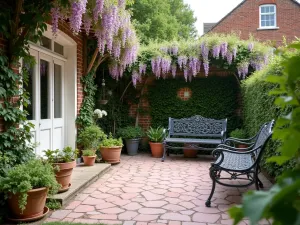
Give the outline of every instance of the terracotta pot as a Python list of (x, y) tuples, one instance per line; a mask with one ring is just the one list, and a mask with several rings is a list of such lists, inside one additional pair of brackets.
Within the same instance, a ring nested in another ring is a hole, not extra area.
[(84, 165), (87, 166), (93, 166), (95, 162), (96, 156), (97, 155), (93, 156), (81, 156), (83, 157)]
[(19, 204), (18, 202), (20, 194), (10, 194), (8, 199), (8, 203), (10, 211), (11, 212), (13, 217), (17, 219), (27, 219), (40, 216), (43, 215), (45, 205), (48, 191), (48, 188), (44, 187), (43, 188), (33, 189), (27, 192), (28, 196), (27, 197), (27, 203), (23, 212), (22, 214), (22, 210), (19, 208)]
[(152, 154), (152, 157), (157, 158), (161, 158), (163, 155), (163, 145), (164, 144), (160, 143), (149, 142)]
[(60, 167), (59, 168), (59, 172), (55, 172), (56, 176), (56, 179), (58, 183), (62, 186), (60, 190), (64, 190), (64, 189), (68, 188), (71, 181), (71, 177), (72, 173), (74, 167), (76, 167), (76, 160), (74, 160), (74, 161), (66, 163), (53, 163), (54, 168), (56, 166)]
[(184, 149), (183, 153), (184, 151), (184, 157), (187, 158), (196, 158), (197, 156), (197, 150), (193, 149)]
[(103, 160), (112, 164), (115, 164), (120, 162), (120, 159), (122, 147), (120, 146), (116, 146), (114, 147), (107, 148), (105, 147), (101, 147), (100, 149), (101, 155)]
[(248, 146), (244, 144), (240, 144), (239, 143), (238, 148), (247, 148)]

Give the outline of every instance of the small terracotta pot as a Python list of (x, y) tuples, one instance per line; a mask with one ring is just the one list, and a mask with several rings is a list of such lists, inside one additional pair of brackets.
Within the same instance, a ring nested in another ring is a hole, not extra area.
[(87, 166), (93, 166), (95, 162), (96, 156), (97, 155), (93, 156), (81, 156), (83, 157), (84, 165)]
[(54, 168), (56, 166), (60, 167), (59, 168), (59, 172), (55, 172), (56, 179), (58, 183), (62, 186), (60, 190), (64, 190), (64, 189), (68, 188), (71, 181), (71, 177), (73, 169), (74, 168), (76, 167), (76, 160), (74, 160), (74, 161), (66, 163), (53, 163)]
[(163, 143), (159, 143), (149, 142), (151, 150), (152, 156), (152, 157), (157, 158), (161, 158), (163, 155)]
[(101, 155), (103, 160), (112, 164), (115, 164), (120, 162), (120, 159), (122, 147), (120, 146), (116, 146), (114, 147), (107, 148), (105, 147), (101, 147), (100, 149)]
[(184, 149), (183, 153), (184, 151), (184, 157), (187, 158), (196, 158), (197, 156), (197, 150), (193, 149)]
[(21, 194), (10, 194), (8, 199), (8, 203), (10, 211), (11, 212), (13, 217), (17, 219), (27, 219), (37, 217), (43, 215), (45, 205), (48, 191), (48, 188), (44, 187), (43, 188), (33, 189), (27, 192), (28, 196), (27, 197), (27, 203), (23, 212), (22, 214), (22, 210), (19, 207), (19, 203), (18, 203), (20, 195)]
[[(238, 148), (237, 146), (238, 149), (241, 148), (247, 148), (248, 146), (244, 144), (238, 144)], [(241, 152), (245, 151), (246, 150), (241, 149), (241, 150), (237, 150)]]

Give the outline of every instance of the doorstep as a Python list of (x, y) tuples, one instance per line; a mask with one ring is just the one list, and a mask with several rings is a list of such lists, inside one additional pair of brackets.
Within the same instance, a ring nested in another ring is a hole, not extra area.
[(105, 173), (109, 170), (110, 170), (111, 164), (101, 163), (95, 163), (95, 165), (93, 166), (85, 166), (82, 164), (78, 165), (73, 169), (72, 178), (71, 183), (72, 181), (72, 185), (68, 191), (54, 195), (54, 196), (50, 197), (50, 199), (54, 199), (60, 201), (62, 205), (63, 206), (69, 202), (71, 200), (81, 191), (96, 180)]

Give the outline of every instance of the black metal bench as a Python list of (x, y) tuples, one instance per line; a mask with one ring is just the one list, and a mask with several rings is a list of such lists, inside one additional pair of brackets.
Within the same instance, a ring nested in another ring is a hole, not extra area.
[[(229, 138), (225, 140), (224, 144), (220, 144), (212, 153), (216, 160), (217, 161), (213, 162), (210, 168), (210, 176), (213, 183), (211, 192), (205, 204), (209, 208), (211, 204), (211, 199), (214, 193), (216, 183), (226, 186), (233, 187), (246, 187), (251, 185), (255, 183), (256, 189), (258, 190), (263, 187), (263, 183), (259, 180), (258, 175), (260, 172), (260, 168), (259, 164), (267, 142), (270, 138), (272, 134), (272, 130), (274, 125), (274, 120), (264, 124), (261, 128), (257, 135), (249, 139), (245, 139)], [(238, 148), (233, 147), (234, 143), (239, 143), (246, 144), (250, 147), (236, 149)], [(230, 182), (234, 180), (246, 181), (246, 183), (238, 183), (234, 184)], [(222, 176), (221, 172), (226, 172), (225, 176)]]
[(219, 120), (211, 119), (202, 117), (197, 115), (192, 117), (188, 118), (179, 119), (169, 118), (168, 132), (168, 136), (163, 140), (164, 148), (164, 153), (162, 159), (163, 162), (165, 159), (167, 150), (172, 149), (182, 149), (183, 147), (174, 146), (170, 145), (175, 143), (180, 144), (187, 144), (189, 149), (204, 150), (212, 150), (215, 148), (206, 148), (199, 146), (201, 144), (218, 146), (217, 145), (222, 143), (226, 138), (227, 123), (227, 119)]

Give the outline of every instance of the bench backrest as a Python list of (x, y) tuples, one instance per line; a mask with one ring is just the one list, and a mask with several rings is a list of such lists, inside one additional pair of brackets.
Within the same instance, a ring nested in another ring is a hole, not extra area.
[(197, 115), (192, 117), (179, 119), (169, 118), (169, 137), (174, 136), (183, 136), (188, 137), (186, 136), (195, 137), (211, 137), (220, 138), (224, 139), (226, 134), (227, 128), (227, 119), (219, 120), (211, 119), (202, 117), (202, 116)]
[(273, 121), (264, 124), (257, 136), (256, 141), (253, 147), (253, 148), (257, 148), (259, 149), (255, 152), (255, 160), (260, 160), (261, 157), (267, 143), (267, 142), (270, 138), (273, 132), (274, 120), (271, 120)]

